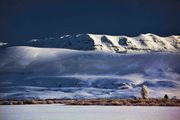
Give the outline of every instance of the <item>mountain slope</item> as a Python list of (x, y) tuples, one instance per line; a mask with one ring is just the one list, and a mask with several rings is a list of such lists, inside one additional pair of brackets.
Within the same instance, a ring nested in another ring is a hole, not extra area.
[(180, 97), (180, 62), (179, 64), (180, 57), (180, 53), (154, 53), (132, 54), (120, 54), (95, 51), (83, 51), (66, 49), (25, 47), (26, 46), (21, 46), (17, 47), (7, 47), (0, 50), (0, 85), (1, 89), (0, 94), (0, 98), (14, 98), (18, 99), (37, 98), (125, 98), (140, 97), (140, 87), (143, 85), (147, 85), (150, 90), (150, 97), (162, 97), (167, 93), (170, 97), (175, 96)]
[(87, 34), (70, 35), (66, 35), (59, 37), (53, 37), (42, 39), (34, 39), (26, 42), (13, 44), (11, 43), (1, 43), (0, 46), (31, 46), (38, 47), (59, 48), (73, 49), (80, 50), (95, 50), (109, 52), (124, 53), (145, 52), (179, 52), (180, 50), (180, 36), (174, 36), (174, 35), (167, 37), (161, 37), (153, 34), (147, 33), (149, 34), (142, 34), (136, 37), (118, 36), (103, 35)]

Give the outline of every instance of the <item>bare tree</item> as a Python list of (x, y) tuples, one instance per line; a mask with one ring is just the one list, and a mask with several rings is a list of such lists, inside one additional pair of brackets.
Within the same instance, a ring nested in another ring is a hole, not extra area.
[(147, 99), (148, 98), (148, 94), (149, 92), (147, 86), (143, 85), (141, 89), (141, 95), (143, 99)]

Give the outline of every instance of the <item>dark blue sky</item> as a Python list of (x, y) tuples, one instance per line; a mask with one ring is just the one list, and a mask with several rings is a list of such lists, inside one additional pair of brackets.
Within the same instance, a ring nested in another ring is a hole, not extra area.
[(44, 38), (50, 36), (54, 36), (66, 34), (91, 33), (102, 34), (123, 35), (134, 36), (143, 33), (147, 33), (149, 32), (163, 36), (167, 36), (173, 34), (180, 35), (180, 0), (88, 0), (24, 0), (0, 0), (0, 41), (7, 42), (14, 42), (32, 39), (33, 38)]

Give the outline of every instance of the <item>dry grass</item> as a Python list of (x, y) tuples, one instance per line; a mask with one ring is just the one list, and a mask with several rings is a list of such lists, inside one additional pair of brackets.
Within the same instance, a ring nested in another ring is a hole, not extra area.
[(0, 105), (15, 105), (32, 104), (57, 104), (74, 105), (105, 105), (122, 106), (180, 106), (180, 99), (156, 99), (152, 98), (148, 99), (136, 98), (138, 99), (90, 99), (78, 100), (74, 99), (70, 100), (56, 99), (43, 99), (25, 100), (0, 100)]

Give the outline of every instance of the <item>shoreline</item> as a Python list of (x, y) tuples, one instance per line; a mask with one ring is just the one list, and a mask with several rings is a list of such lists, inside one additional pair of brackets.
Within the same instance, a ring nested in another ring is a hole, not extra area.
[(18, 105), (39, 104), (56, 104), (73, 105), (94, 105), (111, 106), (180, 106), (180, 99), (158, 99), (152, 98), (146, 99), (139, 98), (135, 99), (40, 99), (22, 100), (0, 100), (0, 105)]

